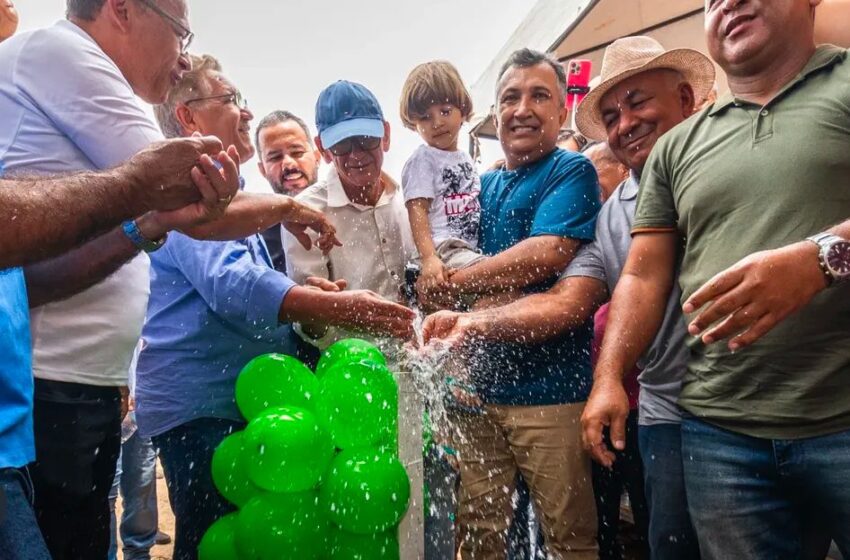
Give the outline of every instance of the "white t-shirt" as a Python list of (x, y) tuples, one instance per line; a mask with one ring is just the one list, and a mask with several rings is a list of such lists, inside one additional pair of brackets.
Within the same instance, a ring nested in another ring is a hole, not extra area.
[[(0, 157), (8, 173), (63, 173), (111, 168), (124, 161), (162, 136), (140, 105), (129, 84), (117, 67), (88, 34), (71, 22), (61, 21), (51, 27), (21, 34), (0, 44)], [(149, 292), (149, 258), (140, 254), (102, 282), (76, 296), (33, 309), (31, 315), (34, 375), (38, 378), (103, 386), (126, 385), (129, 365), (143, 325)]]
[[(347, 279), (349, 290), (366, 289), (397, 302), (404, 280), (405, 263), (417, 256), (400, 188), (388, 175), (383, 174), (385, 190), (375, 206), (366, 206), (350, 202), (334, 165), (326, 180), (318, 182), (298, 195), (295, 199), (322, 212), (334, 226), (343, 245), (325, 255), (314, 245), (308, 252), (287, 230), (283, 229), (282, 241), (287, 259), (287, 274), (295, 283), (302, 284), (311, 276), (334, 280)], [(308, 341), (322, 349), (338, 340), (354, 336), (363, 338), (364, 334), (331, 327), (323, 338), (317, 340), (305, 337)]]
[(434, 245), (449, 240), (458, 239), (463, 241), (473, 248), (477, 248), (480, 217), (480, 205), (479, 201), (480, 181), (471, 157), (465, 152), (460, 150), (449, 152), (426, 145), (421, 145), (406, 162), (402, 174), (402, 185), (405, 201), (420, 198), (431, 199), (432, 203), (429, 212), (429, 219)]

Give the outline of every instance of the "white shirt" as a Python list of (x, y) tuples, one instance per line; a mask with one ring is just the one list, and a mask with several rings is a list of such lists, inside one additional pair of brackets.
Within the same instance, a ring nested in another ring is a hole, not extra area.
[[(349, 200), (334, 166), (325, 180), (317, 183), (298, 195), (295, 199), (323, 212), (335, 227), (343, 246), (335, 248), (326, 256), (316, 247), (307, 252), (287, 230), (283, 229), (283, 243), (286, 255), (288, 277), (302, 285), (308, 277), (315, 276), (331, 280), (346, 279), (349, 290), (367, 289), (393, 301), (399, 301), (406, 263), (416, 255), (401, 189), (384, 173), (385, 190), (375, 207), (356, 204)], [(363, 335), (332, 328), (321, 340), (305, 339), (322, 348), (340, 339)]]
[(406, 162), (402, 175), (402, 186), (406, 201), (419, 198), (428, 199), (432, 201), (429, 211), (429, 222), (435, 246), (447, 240), (461, 240), (473, 248), (477, 248), (480, 217), (479, 193), (481, 189), (480, 180), (471, 157), (462, 150), (448, 151), (442, 150), (426, 145), (421, 145)]
[[(154, 141), (163, 139), (161, 133), (146, 115), (119, 69), (87, 33), (71, 22), (61, 21), (51, 27), (21, 34), (0, 44), (0, 157), (8, 173), (62, 173), (110, 168), (124, 161)], [(50, 303), (32, 310), (31, 317), (34, 374), (37, 378), (104, 386), (126, 385), (129, 365), (143, 325), (149, 292), (149, 259), (142, 253), (99, 284), (66, 300)]]

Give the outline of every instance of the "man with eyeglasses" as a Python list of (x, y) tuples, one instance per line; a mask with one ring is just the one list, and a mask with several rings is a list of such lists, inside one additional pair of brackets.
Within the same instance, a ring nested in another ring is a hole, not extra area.
[[(332, 166), (327, 178), (306, 189), (295, 199), (326, 213), (345, 245), (326, 255), (317, 250), (306, 250), (289, 231), (283, 234), (288, 276), (297, 283), (312, 282), (327, 290), (360, 289), (369, 290), (397, 302), (404, 279), (404, 266), (415, 250), (409, 228), (403, 196), (399, 185), (382, 170), (383, 159), (390, 142), (390, 127), (375, 96), (363, 85), (346, 81), (338, 81), (323, 90), (316, 104), (316, 123), (319, 134), (315, 140), (324, 160)], [(295, 328), (309, 342), (320, 348), (324, 348), (337, 340), (360, 334), (319, 321), (314, 323), (302, 322)], [(375, 334), (404, 339), (412, 336), (412, 324), (401, 321), (394, 325), (384, 326)], [(370, 325), (373, 319), (367, 318), (362, 328), (375, 331), (379, 324)]]
[[(37, 519), (53, 558), (106, 558), (109, 542), (109, 510), (107, 497), (115, 471), (119, 447), (122, 406), (130, 361), (141, 331), (149, 293), (149, 259), (143, 254), (163, 246), (167, 232), (176, 229), (197, 236), (224, 239), (245, 236), (273, 224), (271, 213), (259, 220), (231, 214), (231, 209), (254, 201), (240, 192), (221, 220), (210, 223), (230, 201), (230, 194), (211, 204), (199, 204), (168, 212), (147, 212), (63, 255), (24, 268), (31, 312), (32, 363), (35, 380), (33, 419), (36, 461), (31, 466)], [(17, 35), (0, 44), (0, 149), (7, 174), (54, 174), (113, 168), (163, 136), (141, 107), (136, 96), (149, 103), (162, 103), (170, 87), (190, 68), (185, 50), (191, 40), (185, 0), (67, 0), (67, 19), (47, 28)], [(231, 191), (237, 192), (238, 172), (233, 168)]]

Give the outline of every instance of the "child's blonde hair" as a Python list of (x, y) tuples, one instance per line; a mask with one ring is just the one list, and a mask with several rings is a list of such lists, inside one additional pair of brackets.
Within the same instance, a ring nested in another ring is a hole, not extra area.
[(404, 83), (400, 103), (400, 115), (404, 126), (415, 131), (416, 126), (415, 120), (426, 114), (429, 108), (435, 104), (451, 104), (459, 109), (464, 119), (468, 121), (472, 114), (472, 99), (457, 70), (452, 64), (446, 61), (433, 61), (418, 65), (411, 72)]

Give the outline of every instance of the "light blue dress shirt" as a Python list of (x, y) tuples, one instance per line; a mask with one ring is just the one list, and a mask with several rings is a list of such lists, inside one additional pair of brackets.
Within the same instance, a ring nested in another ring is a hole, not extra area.
[(156, 436), (197, 418), (241, 419), (234, 397), (235, 380), (246, 363), (256, 356), (271, 352), (294, 354), (295, 348), (290, 326), (278, 323), (279, 308), (289, 289), (295, 285), (287, 276), (273, 269), (270, 255), (260, 234), (242, 240), (226, 242), (197, 241), (178, 233), (171, 233), (164, 247), (151, 254), (151, 293), (136, 374), (136, 418), (142, 437)]

